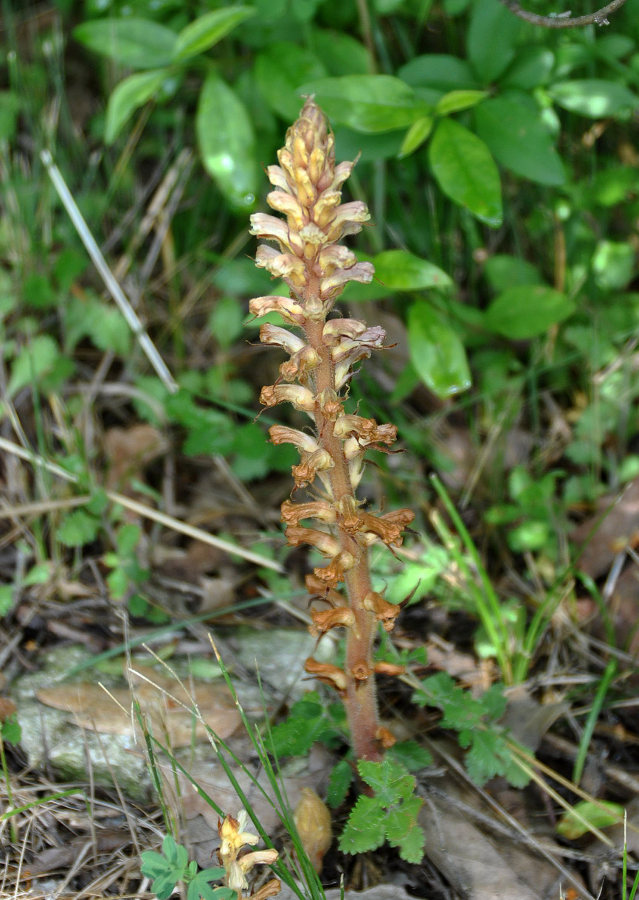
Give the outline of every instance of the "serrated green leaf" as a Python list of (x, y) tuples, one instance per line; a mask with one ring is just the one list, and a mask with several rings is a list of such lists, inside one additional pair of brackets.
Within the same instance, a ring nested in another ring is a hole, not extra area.
[(437, 103), (435, 107), (435, 115), (444, 116), (467, 109), (471, 108), (479, 104), (489, 95), (489, 91), (462, 89), (456, 89), (445, 94)]
[(385, 833), (384, 819), (386, 814), (375, 799), (360, 795), (351, 813), (339, 841), (339, 848), (343, 853), (356, 854), (375, 849), (383, 844)]
[(314, 94), (318, 102), (333, 122), (340, 122), (357, 131), (368, 133), (379, 133), (408, 127), (431, 112), (430, 106), (418, 98), (412, 88), (398, 78), (386, 75), (350, 75), (341, 77), (315, 80), (301, 87), (300, 92), (304, 94)]
[(153, 70), (134, 74), (121, 81), (114, 89), (109, 97), (107, 105), (104, 137), (107, 144), (112, 144), (119, 134), (123, 126), (135, 110), (147, 102), (158, 90), (168, 75), (168, 70), (163, 68), (158, 70)]
[(408, 318), (409, 330), (409, 347), (412, 364), (423, 381), (439, 397), (447, 397), (467, 389), (471, 383), (471, 378), (465, 351), (462, 343), (458, 335), (429, 303), (419, 300), (410, 307)]
[(455, 120), (443, 119), (438, 125), (429, 146), (429, 161), (434, 176), (443, 192), (457, 203), (468, 208), (478, 219), (495, 228), (502, 223), (501, 187), (497, 167), (487, 146), (483, 141)]
[(256, 14), (256, 8), (247, 6), (228, 6), (214, 10), (199, 17), (184, 27), (177, 37), (173, 51), (173, 61), (182, 61), (205, 51), (212, 47), (244, 21)]
[(527, 96), (512, 93), (485, 101), (475, 111), (475, 119), (478, 136), (485, 142), (499, 163), (515, 173), (538, 183), (552, 186), (564, 184), (565, 176), (562, 161), (554, 147), (552, 138), (541, 117), (541, 113)]
[(389, 752), (389, 755), (396, 760), (410, 772), (416, 772), (432, 764), (433, 760), (430, 752), (415, 741), (410, 740), (400, 742), (394, 745)]
[(485, 327), (513, 340), (529, 339), (544, 333), (553, 325), (562, 321), (572, 315), (576, 307), (574, 301), (561, 292), (544, 285), (524, 285), (510, 288), (498, 296), (490, 305), (484, 315)]
[(408, 862), (416, 865), (422, 862), (424, 854), (425, 836), (423, 829), (419, 825), (415, 825), (407, 831), (402, 840), (398, 845), (401, 858)]
[(344, 801), (350, 786), (353, 779), (353, 771), (350, 763), (346, 760), (342, 760), (335, 765), (330, 773), (327, 792), (327, 802), (330, 807), (337, 808)]
[(100, 528), (100, 520), (86, 512), (84, 509), (78, 509), (66, 515), (56, 532), (56, 536), (59, 541), (66, 546), (75, 547), (79, 547), (91, 542), (96, 538)]
[(154, 21), (135, 17), (125, 18), (104, 18), (85, 22), (77, 26), (73, 32), (74, 38), (95, 52), (108, 57), (124, 65), (139, 69), (156, 68), (170, 64), (177, 36), (173, 31)]
[(374, 791), (376, 801), (383, 806), (387, 807), (409, 797), (413, 792), (415, 785), (415, 780), (400, 763), (386, 756), (381, 762), (375, 762), (364, 760), (358, 761), (358, 770), (361, 777)]
[(496, 775), (503, 774), (504, 765), (498, 751), (504, 747), (500, 745), (500, 737), (492, 730), (477, 730), (471, 736), (471, 744), (465, 758), (465, 764), (468, 772), (473, 781), (480, 786)]
[(228, 84), (222, 80), (216, 72), (209, 72), (200, 93), (196, 118), (196, 128), (199, 148), (203, 164), (222, 192), (234, 207), (245, 209), (253, 204), (257, 187), (257, 170), (255, 154), (255, 137), (249, 115), (243, 103)]
[(558, 105), (569, 111), (593, 118), (601, 118), (635, 110), (639, 105), (639, 97), (617, 81), (598, 79), (576, 79), (554, 83), (548, 90), (550, 96)]
[(271, 109), (286, 120), (296, 120), (304, 101), (299, 86), (314, 79), (321, 79), (327, 74), (323, 64), (314, 54), (292, 42), (280, 41), (270, 45), (259, 54), (255, 62), (255, 76), (257, 85)]
[(592, 828), (602, 828), (623, 822), (624, 812), (624, 806), (610, 801), (580, 801), (569, 811), (563, 814), (557, 825), (556, 830), (561, 836), (570, 840), (575, 840), (583, 836)]
[[(423, 845), (425, 839), (422, 831), (416, 821), (424, 800), (418, 797), (413, 797), (399, 807), (393, 809), (388, 812), (385, 821), (386, 837), (390, 845), (399, 847), (402, 858), (409, 859), (406, 854), (417, 854)], [(421, 854), (415, 862), (421, 861)]]
[(397, 249), (382, 252), (373, 257), (372, 261), (375, 267), (375, 278), (390, 290), (404, 291), (421, 290), (431, 288), (446, 288), (452, 286), (452, 279), (439, 267), (404, 250)]
[(60, 354), (60, 350), (54, 338), (48, 335), (38, 335), (30, 340), (28, 344), (21, 349), (11, 366), (11, 373), (7, 389), (8, 396), (12, 397), (25, 386), (33, 384), (53, 370)]

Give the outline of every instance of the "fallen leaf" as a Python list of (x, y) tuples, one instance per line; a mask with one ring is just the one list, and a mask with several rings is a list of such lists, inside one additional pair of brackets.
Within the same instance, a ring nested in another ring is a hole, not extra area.
[(626, 486), (620, 494), (608, 495), (598, 500), (596, 513), (580, 524), (572, 533), (572, 538), (577, 545), (581, 545), (581, 551), (577, 561), (577, 568), (595, 579), (608, 571), (616, 555), (628, 546), (635, 547), (639, 539), (639, 479), (635, 479)]

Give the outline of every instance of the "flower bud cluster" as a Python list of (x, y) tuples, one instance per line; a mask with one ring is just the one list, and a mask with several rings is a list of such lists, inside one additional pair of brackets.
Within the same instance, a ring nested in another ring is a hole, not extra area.
[[(373, 680), (372, 645), (377, 622), (390, 631), (399, 610), (371, 589), (367, 555), (368, 546), (380, 541), (389, 546), (401, 545), (403, 531), (414, 517), (408, 509), (377, 515), (364, 511), (355, 493), (362, 477), (364, 453), (370, 448), (386, 450), (396, 439), (396, 427), (344, 411), (354, 366), (384, 346), (385, 330), (348, 318), (329, 318), (337, 298), (349, 281), (370, 282), (375, 272), (371, 263), (358, 261), (354, 253), (339, 242), (346, 236), (359, 232), (370, 214), (362, 201), (341, 203), (341, 188), (355, 164), (349, 161), (335, 165), (334, 138), (319, 107), (309, 98), (287, 135), (285, 146), (278, 153), (279, 166), (268, 166), (267, 175), (274, 188), (267, 196), (268, 205), (286, 219), (258, 212), (251, 217), (251, 233), (276, 245), (259, 244), (255, 263), (288, 285), (291, 297), (265, 296), (250, 300), (250, 310), (256, 318), (275, 311), (298, 332), (270, 323), (261, 325), (260, 340), (283, 349), (287, 355), (275, 384), (263, 387), (259, 400), (267, 408), (286, 401), (309, 417), (311, 433), (280, 425), (271, 426), (270, 439), (274, 444), (290, 443), (299, 450), (300, 462), (292, 468), (295, 488), (310, 488), (311, 499), (305, 502), (285, 501), (281, 511), (288, 541), (292, 546), (311, 545), (327, 559), (307, 577), (308, 592), (329, 607), (312, 611), (312, 633), (319, 637), (335, 627), (345, 627), (354, 644), (345, 670), (309, 659), (305, 668), (357, 702), (353, 691)], [(348, 601), (337, 589), (343, 581), (347, 585)], [(307, 520), (313, 520), (317, 527), (308, 527)]]

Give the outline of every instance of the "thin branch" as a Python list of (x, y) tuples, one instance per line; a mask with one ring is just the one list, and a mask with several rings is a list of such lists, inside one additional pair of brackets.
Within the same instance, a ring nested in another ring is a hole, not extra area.
[(608, 16), (623, 6), (626, 0), (614, 0), (595, 12), (587, 15), (572, 17), (570, 11), (562, 13), (546, 16), (536, 14), (523, 9), (516, 0), (500, 0), (513, 14), (532, 24), (547, 28), (558, 29), (578, 27), (594, 24), (601, 26), (609, 24)]

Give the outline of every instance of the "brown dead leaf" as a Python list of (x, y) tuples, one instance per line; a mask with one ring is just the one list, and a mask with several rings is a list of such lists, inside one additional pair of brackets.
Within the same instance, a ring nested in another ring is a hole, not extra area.
[[(140, 729), (132, 709), (134, 699), (138, 702), (143, 716), (156, 736), (165, 736), (173, 748), (190, 745), (193, 735), (202, 740), (208, 736), (204, 723), (222, 740), (233, 734), (240, 723), (240, 716), (226, 685), (219, 683), (189, 682), (185, 689), (174, 679), (145, 667), (138, 666), (135, 671), (130, 672), (130, 687), (106, 691), (98, 684), (80, 683), (40, 689), (36, 694), (38, 700), (44, 704), (73, 714), (73, 721), (82, 727), (102, 733), (139, 736)], [(194, 701), (204, 722), (194, 718), (193, 707)]]
[(132, 478), (141, 476), (143, 469), (151, 462), (167, 450), (168, 444), (165, 436), (150, 424), (137, 424), (127, 428), (114, 427), (107, 430), (104, 436), (103, 445), (109, 466), (106, 482), (108, 489), (123, 489)]
[(639, 479), (635, 479), (627, 485), (620, 494), (606, 496), (598, 501), (596, 513), (580, 524), (572, 533), (572, 538), (577, 545), (581, 545), (581, 553), (577, 562), (577, 568), (596, 579), (608, 571), (616, 555), (628, 546), (635, 547), (639, 542)]

